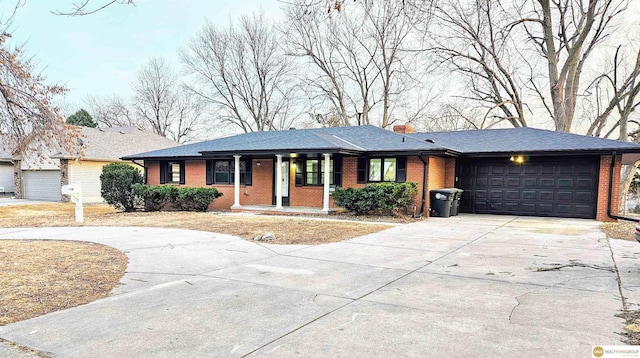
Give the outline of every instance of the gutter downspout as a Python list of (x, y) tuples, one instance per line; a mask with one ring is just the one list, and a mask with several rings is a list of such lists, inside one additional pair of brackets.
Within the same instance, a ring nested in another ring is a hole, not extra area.
[(427, 179), (428, 175), (428, 164), (425, 160), (421, 154), (419, 158), (423, 163), (424, 167), (423, 171), (422, 190), (421, 206), (420, 211), (417, 217), (422, 217), (425, 208), (426, 200)]
[(609, 218), (628, 221), (635, 222), (639, 222), (640, 219), (625, 217), (612, 214), (612, 200), (614, 172), (615, 162), (617, 154), (615, 151), (612, 154), (609, 175), (609, 192), (608, 199), (607, 214)]
[(146, 166), (141, 164), (137, 162), (133, 159), (129, 160), (134, 164), (143, 168), (143, 176), (144, 184), (147, 184), (147, 168)]
[(134, 160), (130, 160), (133, 164), (137, 165), (145, 169), (146, 171), (146, 166), (142, 165), (143, 164), (138, 163)]

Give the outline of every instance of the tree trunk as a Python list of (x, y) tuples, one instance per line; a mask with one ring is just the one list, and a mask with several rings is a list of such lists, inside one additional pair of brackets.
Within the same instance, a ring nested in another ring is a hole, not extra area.
[(640, 160), (630, 165), (623, 165), (621, 171), (620, 196), (619, 208), (619, 212), (626, 214), (625, 208), (626, 208), (627, 193), (629, 192), (629, 189), (636, 172), (636, 168), (640, 165)]

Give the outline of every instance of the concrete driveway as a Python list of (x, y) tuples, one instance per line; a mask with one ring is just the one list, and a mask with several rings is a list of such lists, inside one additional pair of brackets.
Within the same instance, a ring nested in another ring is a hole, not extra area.
[[(622, 309), (621, 291), (628, 299), (628, 306), (640, 301), (639, 244), (614, 240), (609, 244), (596, 221), (471, 215), (462, 215), (447, 219), (435, 218), (342, 242), (318, 246), (282, 246), (257, 244), (226, 235), (174, 229), (76, 227), (72, 228), (0, 229), (1, 239), (61, 239), (93, 241), (113, 246), (125, 252), (129, 258), (128, 271), (110, 297), (79, 307), (0, 327), (0, 338), (57, 357), (292, 357), (451, 357), (542, 356), (589, 357), (592, 345), (619, 345), (624, 321), (614, 316)], [(20, 356), (24, 355), (0, 343), (0, 355)], [(616, 264), (620, 270), (622, 285), (618, 286)], [(539, 271), (561, 265), (569, 265), (557, 270)]]

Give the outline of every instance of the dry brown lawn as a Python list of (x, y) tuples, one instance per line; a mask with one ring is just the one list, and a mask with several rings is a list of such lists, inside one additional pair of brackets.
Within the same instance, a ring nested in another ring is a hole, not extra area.
[(133, 226), (179, 228), (215, 232), (238, 236), (250, 240), (259, 235), (272, 232), (277, 238), (269, 243), (280, 244), (319, 244), (340, 241), (390, 228), (390, 224), (361, 221), (348, 221), (332, 220), (333, 216), (325, 218), (285, 217), (262, 215), (224, 215), (214, 212), (163, 212), (145, 213), (139, 212), (127, 213), (119, 212), (107, 205), (93, 205), (85, 206), (84, 211), (85, 222), (81, 224), (75, 223), (74, 205), (69, 203), (50, 203), (42, 204), (9, 206), (0, 208), (0, 227), (88, 226)]
[(0, 314), (0, 326), (35, 317), (51, 312), (84, 304), (106, 296), (119, 281), (126, 269), (127, 257), (121, 252), (113, 248), (98, 244), (83, 242), (58, 241), (14, 240), (0, 240)]
[(618, 222), (603, 223), (601, 226), (602, 231), (606, 234), (608, 238), (623, 239), (621, 240), (635, 241), (635, 227), (636, 223), (632, 222), (619, 220)]

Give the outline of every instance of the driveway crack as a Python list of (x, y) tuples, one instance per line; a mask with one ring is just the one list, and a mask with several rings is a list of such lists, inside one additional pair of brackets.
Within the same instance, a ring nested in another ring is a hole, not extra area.
[(511, 311), (508, 319), (510, 323), (512, 323), (511, 321), (513, 314), (517, 307), (522, 303), (519, 298), (523, 297), (529, 294), (528, 292), (521, 295), (515, 297), (517, 303), (513, 308)]

